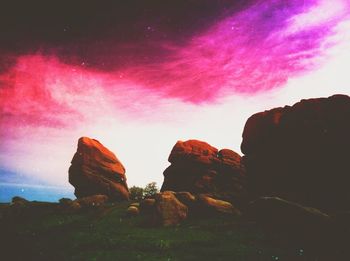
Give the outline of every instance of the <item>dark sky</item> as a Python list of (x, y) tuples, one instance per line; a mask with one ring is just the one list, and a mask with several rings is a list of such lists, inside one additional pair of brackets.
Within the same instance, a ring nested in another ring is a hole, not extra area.
[[(53, 1), (41, 0), (27, 1), (13, 0), (2, 4), (0, 11), (0, 30), (1, 34), (0, 49), (3, 56), (2, 63), (3, 68), (10, 59), (11, 55), (40, 52), (46, 54), (54, 53), (69, 63), (82, 63), (105, 70), (114, 69), (120, 64), (120, 60), (125, 60), (129, 58), (135, 63), (147, 63), (149, 59), (158, 59), (164, 54), (154, 42), (161, 41), (167, 41), (179, 44), (227, 15), (239, 10), (252, 1), (242, 0), (231, 1), (227, 0), (179, 0), (175, 1), (153, 0), (132, 0), (124, 1), (108, 0), (104, 1), (90, 0), (69, 0)], [(111, 52), (113, 52), (113, 59), (109, 59)], [(120, 48), (114, 48), (117, 44)]]

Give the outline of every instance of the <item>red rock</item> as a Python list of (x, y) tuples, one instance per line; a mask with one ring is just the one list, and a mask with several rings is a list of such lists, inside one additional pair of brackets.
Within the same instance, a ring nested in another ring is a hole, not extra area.
[(155, 197), (155, 212), (158, 223), (164, 226), (173, 226), (178, 224), (186, 218), (188, 213), (188, 207), (183, 204), (175, 197), (174, 193), (169, 191), (164, 191), (166, 192), (158, 193)]
[(256, 197), (263, 196), (278, 196), (290, 201), (297, 202), (303, 205), (313, 206), (322, 210), (345, 210), (344, 207), (350, 205), (350, 191), (348, 185), (350, 181), (350, 155), (349, 151), (350, 145), (350, 97), (343, 95), (337, 95), (327, 98), (303, 100), (290, 107), (279, 108), (255, 114), (248, 119), (244, 129), (241, 148), (244, 155), (243, 160), (247, 170), (247, 177), (250, 190)]
[(246, 195), (244, 187), (244, 181), (245, 171), (244, 167), (241, 163), (241, 157), (236, 153), (228, 149), (219, 150), (204, 142), (195, 140), (190, 140), (185, 142), (179, 141), (176, 143), (169, 156), (169, 161), (171, 164), (164, 172), (164, 180), (161, 191), (177, 191), (175, 192), (186, 191), (194, 194), (203, 193), (207, 193), (211, 194), (216, 198), (233, 201), (240, 205), (245, 201)]
[(175, 196), (178, 200), (189, 208), (190, 208), (194, 206), (196, 202), (196, 198), (195, 196), (188, 192), (177, 192), (176, 191)]
[(173, 148), (169, 156), (168, 160), (170, 163), (174, 163), (178, 161), (182, 162), (187, 160), (191, 162), (197, 162), (203, 164), (210, 164), (217, 159), (217, 154), (218, 150), (205, 142), (200, 141), (196, 140), (189, 140), (185, 142), (181, 141), (178, 141)]
[(110, 200), (128, 200), (129, 196), (129, 193), (126, 181), (125, 170), (124, 166), (122, 164), (113, 153), (103, 146), (99, 141), (85, 137), (79, 139), (77, 152), (75, 154), (72, 160), (69, 170), (69, 181), (75, 188), (75, 194), (78, 198), (100, 194), (108, 196)]

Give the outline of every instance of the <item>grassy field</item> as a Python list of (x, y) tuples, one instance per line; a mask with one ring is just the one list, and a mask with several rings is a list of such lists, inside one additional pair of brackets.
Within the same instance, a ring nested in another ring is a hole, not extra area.
[(104, 210), (94, 211), (85, 211), (78, 213), (65, 213), (57, 210), (57, 205), (51, 204), (42, 205), (30, 210), (17, 210), (20, 212), (9, 215), (5, 213), (9, 207), (3, 204), (0, 208), (1, 217), (0, 221), (1, 260), (146, 260), (226, 260), (243, 261), (288, 260), (294, 261), (301, 260), (318, 260), (310, 257), (301, 249), (296, 247), (277, 247), (276, 241), (272, 241), (253, 224), (241, 221), (228, 216), (188, 220), (179, 226), (166, 228), (160, 227), (150, 227), (146, 225), (142, 217), (127, 217), (125, 211), (129, 203), (122, 203)]

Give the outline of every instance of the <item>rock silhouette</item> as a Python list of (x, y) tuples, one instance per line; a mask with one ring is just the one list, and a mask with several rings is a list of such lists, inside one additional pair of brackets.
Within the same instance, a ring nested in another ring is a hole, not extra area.
[(128, 200), (129, 196), (129, 193), (126, 181), (125, 170), (124, 166), (122, 164), (113, 153), (103, 146), (99, 141), (85, 137), (81, 137), (78, 142), (78, 148), (72, 160), (69, 170), (69, 181), (75, 188), (75, 195), (79, 198), (96, 195), (97, 194), (106, 195), (111, 201)]
[(245, 155), (243, 159), (247, 172), (247, 181), (249, 185), (249, 192), (253, 194), (255, 198), (261, 196), (276, 196), (308, 206), (316, 207), (324, 211), (347, 210), (350, 204), (350, 192), (349, 188), (350, 180), (350, 155), (349, 151), (350, 145), (350, 97), (343, 95), (337, 95), (327, 98), (303, 100), (290, 107), (278, 108), (255, 114), (248, 119), (244, 129), (241, 150)]
[(226, 200), (240, 204), (245, 200), (246, 196), (244, 185), (245, 170), (242, 164), (240, 155), (228, 149), (219, 150), (205, 142), (194, 140), (178, 141), (173, 148), (171, 152), (168, 160), (171, 164), (164, 172), (164, 180), (161, 191), (173, 191), (177, 192), (184, 191), (190, 192), (194, 194), (206, 193), (211, 195), (215, 198)]

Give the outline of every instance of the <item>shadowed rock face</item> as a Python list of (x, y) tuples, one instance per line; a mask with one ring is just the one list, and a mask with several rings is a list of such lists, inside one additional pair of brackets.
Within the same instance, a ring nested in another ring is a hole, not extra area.
[(187, 191), (195, 194), (202, 193), (207, 193), (217, 198), (235, 202), (239, 204), (246, 198), (244, 187), (244, 168), (241, 163), (241, 157), (236, 153), (228, 149), (219, 150), (204, 142), (196, 140), (189, 140), (185, 142), (178, 141), (172, 150), (168, 159), (171, 164), (164, 172), (164, 180), (161, 191)]
[(113, 153), (103, 146), (99, 141), (85, 137), (81, 137), (78, 142), (78, 148), (72, 160), (69, 170), (69, 181), (75, 188), (75, 194), (78, 198), (100, 194), (108, 196), (110, 200), (127, 200), (129, 197), (129, 193), (126, 181), (125, 168)]
[(256, 114), (250, 117), (246, 123), (243, 134), (242, 151), (245, 155), (243, 161), (247, 170), (247, 176), (250, 192), (258, 196), (277, 196), (306, 205), (315, 207), (325, 210), (339, 210), (348, 208), (350, 204), (350, 155), (349, 151), (350, 145), (350, 97), (343, 95), (337, 95), (327, 98), (303, 100), (290, 107), (278, 108)]
[(330, 217), (327, 214), (323, 213), (317, 209), (303, 206), (277, 197), (262, 197), (250, 203), (247, 209), (246, 214), (247, 217), (257, 222), (268, 233), (278, 234), (291, 243), (297, 243), (304, 246), (327, 246), (327, 244), (323, 244), (331, 237), (328, 236), (331, 229)]

